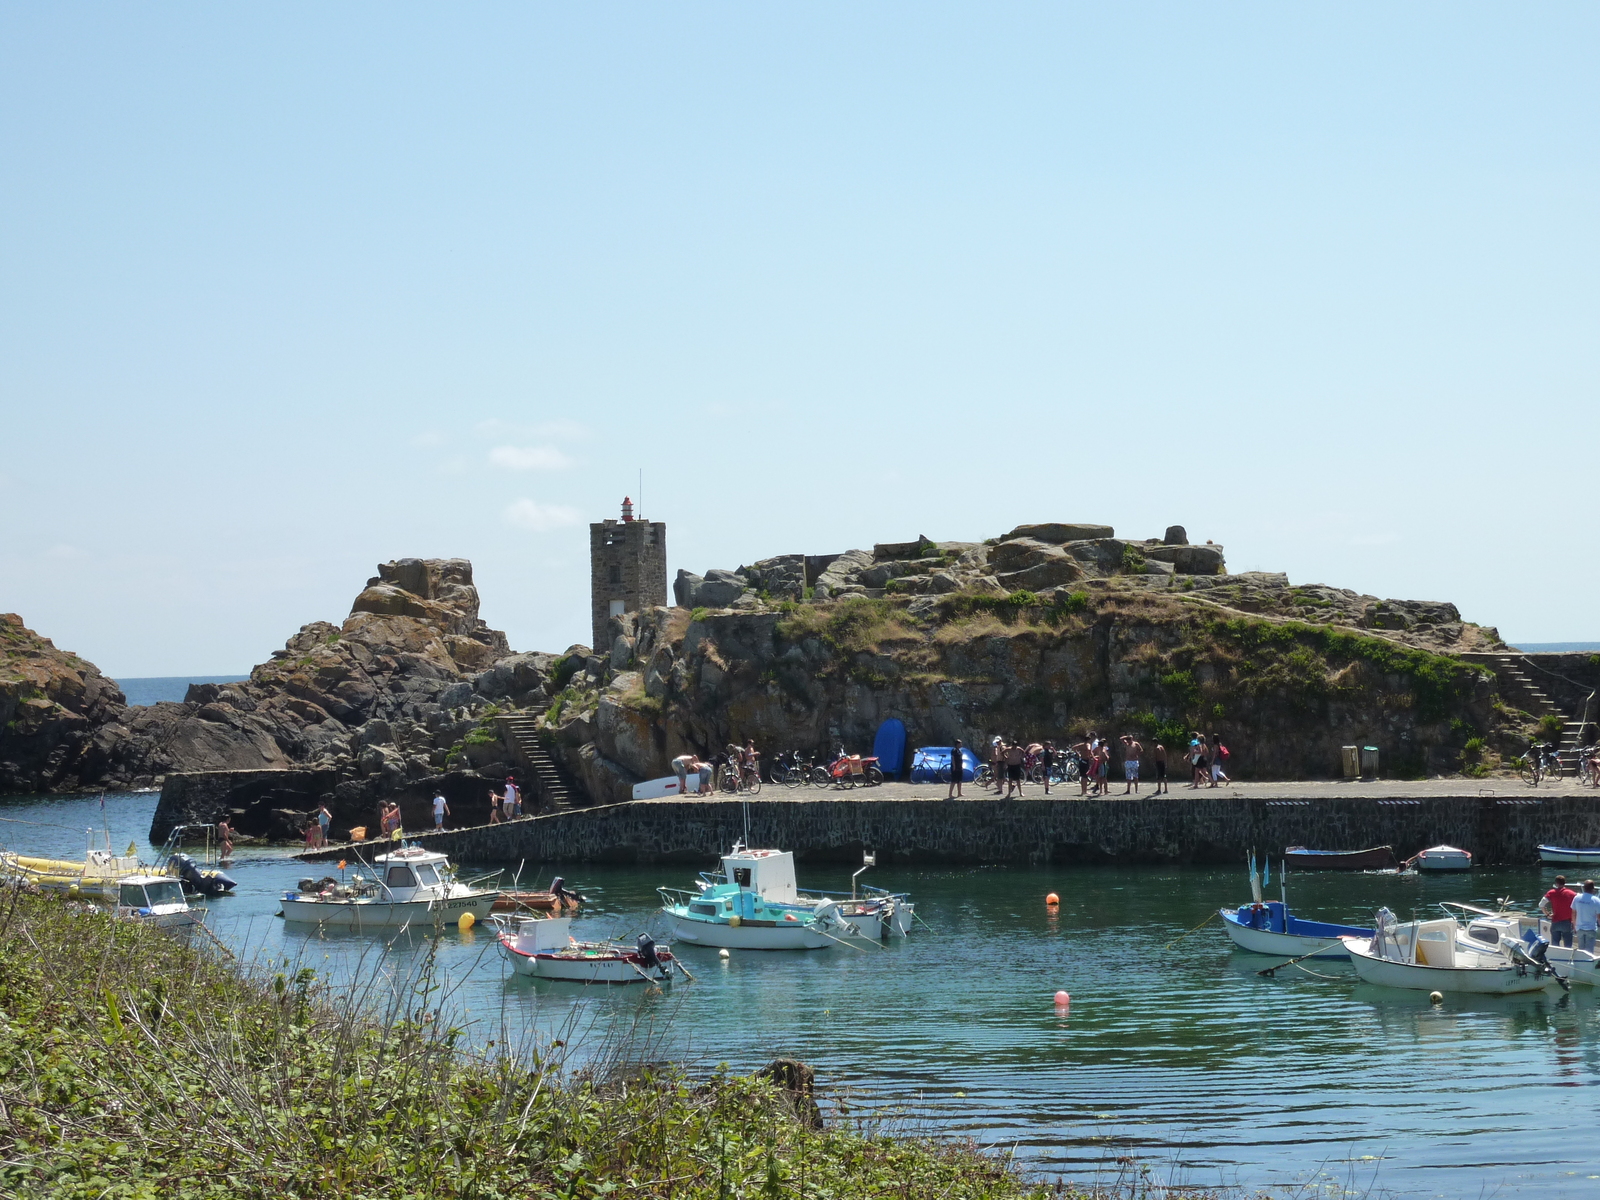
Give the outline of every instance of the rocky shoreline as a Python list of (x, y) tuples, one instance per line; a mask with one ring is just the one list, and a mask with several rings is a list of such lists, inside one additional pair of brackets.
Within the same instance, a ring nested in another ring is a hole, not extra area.
[[(1541, 718), (1479, 655), (1506, 649), (1494, 630), (1464, 621), (1449, 602), (1387, 600), (1261, 572), (1228, 574), (1223, 546), (1190, 544), (1181, 526), (1149, 540), (1121, 539), (1105, 525), (1041, 522), (977, 544), (919, 539), (833, 555), (781, 555), (734, 569), (678, 574), (674, 604), (611, 618), (606, 647), (520, 653), (481, 620), (471, 564), (463, 559), (400, 559), (379, 565), (342, 623), (310, 622), (239, 683), (192, 686), (184, 702), (135, 707), (94, 666), (31, 632), (15, 614), (0, 619), (0, 791), (39, 792), (152, 787), (174, 779), (170, 823), (232, 815), (241, 834), (294, 840), (319, 802), (333, 806), (337, 828), (372, 823), (380, 799), (399, 798), (414, 828), (435, 788), (475, 823), (489, 790), (514, 769), (550, 804), (618, 802), (682, 751), (705, 755), (752, 736), (765, 752), (867, 747), (882, 718), (902, 718), (915, 744), (978, 743), (994, 732), (1063, 738), (1092, 728), (1173, 742), (1193, 728), (1223, 734), (1241, 773), (1261, 780), (1332, 776), (1341, 744), (1381, 744), (1390, 772), (1483, 774), (1523, 747)], [(199, 787), (174, 780), (204, 775), (221, 782)]]

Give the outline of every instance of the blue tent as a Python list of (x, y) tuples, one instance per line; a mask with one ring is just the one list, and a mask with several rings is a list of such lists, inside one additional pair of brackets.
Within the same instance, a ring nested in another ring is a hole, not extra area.
[[(914, 751), (910, 780), (916, 783), (940, 782), (939, 773), (949, 769), (951, 760), (951, 746), (936, 746), (919, 748)], [(962, 751), (962, 783), (974, 782), (978, 762), (972, 751), (964, 747)]]

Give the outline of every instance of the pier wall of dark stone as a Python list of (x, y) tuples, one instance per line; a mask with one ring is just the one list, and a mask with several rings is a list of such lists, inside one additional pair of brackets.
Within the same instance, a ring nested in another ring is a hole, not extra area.
[[(1429, 845), (1445, 843), (1471, 850), (1480, 866), (1536, 862), (1539, 843), (1600, 846), (1600, 797), (1503, 798), (1469, 795), (1415, 799), (1333, 798), (1311, 800), (1221, 796), (1119, 800), (1039, 799), (948, 802), (937, 800), (759, 800), (749, 803), (751, 842), (793, 851), (802, 862), (857, 862), (863, 850), (874, 851), (882, 864), (1237, 863), (1252, 850), (1275, 856), (1291, 845), (1344, 850), (1390, 843), (1402, 859)], [(511, 823), (419, 835), (414, 841), (463, 861), (526, 861), (530, 863), (703, 864), (744, 834), (743, 808), (736, 800), (632, 802), (575, 810)], [(337, 847), (318, 857), (339, 858)]]

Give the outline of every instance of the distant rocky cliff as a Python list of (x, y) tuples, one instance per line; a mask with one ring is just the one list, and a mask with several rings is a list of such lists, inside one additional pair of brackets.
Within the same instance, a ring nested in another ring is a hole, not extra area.
[(674, 587), (680, 606), (612, 620), (613, 645), (558, 693), (546, 726), (572, 772), (596, 799), (624, 799), (634, 781), (666, 774), (670, 758), (685, 751), (706, 754), (753, 736), (764, 750), (868, 749), (878, 723), (891, 716), (905, 720), (914, 744), (978, 743), (995, 733), (1058, 738), (1090, 730), (1164, 740), (1174, 753), (1192, 730), (1219, 733), (1235, 752), (1236, 769), (1258, 779), (1334, 775), (1342, 744), (1378, 742), (1390, 774), (1455, 770), (1472, 764), (1470, 738), (1512, 745), (1527, 719), (1500, 702), (1492, 673), (1452, 656), (1503, 646), (1494, 630), (1464, 622), (1447, 602), (1385, 600), (1323, 585), (1294, 586), (1280, 573), (1227, 574), (1222, 546), (1189, 544), (1181, 527), (1148, 541), (1118, 539), (1107, 526), (1054, 523), (1023, 526), (983, 544), (918, 540), (821, 557), (785, 556), (699, 576), (681, 571)]

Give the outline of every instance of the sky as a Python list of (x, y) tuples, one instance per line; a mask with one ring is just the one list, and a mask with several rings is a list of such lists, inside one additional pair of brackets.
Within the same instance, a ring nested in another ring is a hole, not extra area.
[(470, 557), (488, 621), (521, 650), (561, 650), (588, 637), (587, 522), (616, 516), (624, 494), (667, 525), (671, 573), (916, 538), (979, 540), (1037, 520), (1097, 522), (1146, 538), (1175, 523), (1226, 546), (1228, 564), (1395, 598), (1446, 599), (1515, 642), (1597, 639), (1594, 509), (1600, 200), (1600, 16), (1590, 5), (1182, 4), (22, 4), (0, 0), (0, 607), (115, 676), (242, 674), (310, 620), (340, 621), (378, 562), (404, 556)]

